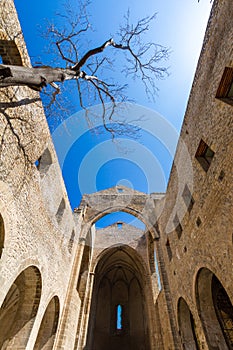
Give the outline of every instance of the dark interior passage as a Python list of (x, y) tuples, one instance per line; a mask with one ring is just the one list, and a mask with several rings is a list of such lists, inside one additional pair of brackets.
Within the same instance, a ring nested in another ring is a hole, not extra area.
[(145, 350), (150, 349), (149, 341), (147, 315), (147, 307), (145, 297), (144, 283), (141, 274), (139, 261), (132, 255), (132, 251), (121, 247), (109, 249), (99, 262), (96, 269), (94, 286), (89, 326), (86, 349), (97, 350), (103, 350), (107, 349), (116, 350), (123, 349)]

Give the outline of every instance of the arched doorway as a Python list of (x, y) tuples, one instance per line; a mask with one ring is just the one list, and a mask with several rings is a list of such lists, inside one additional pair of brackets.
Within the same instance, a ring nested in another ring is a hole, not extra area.
[(137, 255), (133, 249), (125, 246), (118, 246), (120, 247), (109, 248), (99, 261), (95, 270), (95, 277), (90, 317), (87, 340), (87, 345), (84, 349), (93, 350), (105, 350), (109, 349), (114, 350), (123, 349), (145, 350), (150, 349), (148, 311), (148, 307), (147, 303), (148, 297), (148, 286), (146, 289), (145, 273), (143, 273), (143, 267)]
[(196, 294), (199, 313), (207, 341), (209, 347), (224, 350), (233, 349), (233, 306), (226, 291), (216, 276), (207, 268), (202, 268), (198, 273), (196, 285)]
[(179, 328), (181, 336), (183, 348), (189, 350), (198, 350), (200, 349), (195, 331), (195, 325), (194, 321), (193, 316), (186, 302), (183, 298), (180, 298), (178, 302), (178, 316)]
[(9, 290), (0, 309), (0, 348), (7, 349), (17, 348), (19, 350), (25, 350), (37, 312), (41, 295), (41, 276), (39, 271), (35, 266), (30, 266), (23, 271), (16, 279)]
[(58, 323), (59, 317), (59, 300), (57, 296), (54, 296), (48, 305), (44, 314), (40, 327), (34, 348), (34, 350), (40, 350), (44, 349), (48, 350), (52, 350), (55, 338)]

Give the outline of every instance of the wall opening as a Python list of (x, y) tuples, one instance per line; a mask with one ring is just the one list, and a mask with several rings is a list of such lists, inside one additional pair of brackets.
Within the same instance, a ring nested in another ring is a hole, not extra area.
[(116, 329), (119, 331), (123, 330), (122, 329), (122, 313), (123, 315), (122, 305), (118, 304), (116, 308)]
[(233, 307), (229, 297), (226, 291), (216, 276), (207, 268), (203, 268), (198, 273), (196, 285), (196, 294), (198, 309), (209, 348), (221, 348), (221, 350), (229, 349), (233, 348)]
[(118, 222), (117, 225), (118, 229), (122, 229), (123, 222), (122, 224), (122, 222)]
[(168, 238), (167, 239), (166, 244), (167, 254), (170, 262), (172, 259), (172, 255), (173, 257), (172, 250), (170, 244), (170, 242)]
[(190, 213), (192, 209), (195, 202), (193, 197), (192, 196), (192, 195), (189, 188), (186, 183), (183, 191), (182, 196), (185, 204), (187, 208), (189, 213)]
[(81, 265), (79, 275), (77, 286), (77, 290), (79, 294), (81, 301), (82, 303), (84, 298), (85, 293), (87, 280), (89, 268), (91, 251), (91, 247), (89, 245), (85, 245), (83, 253)]
[(4, 226), (4, 222), (2, 217), (0, 213), (0, 259), (1, 257), (4, 246), (5, 232)]
[(174, 218), (173, 222), (175, 229), (176, 232), (179, 239), (180, 239), (183, 231), (183, 229), (180, 222), (178, 217), (177, 214), (176, 214)]
[(58, 324), (59, 316), (59, 300), (57, 296), (54, 296), (48, 305), (44, 314), (40, 327), (34, 348), (32, 349), (36, 350), (40, 350), (44, 349), (48, 350), (52, 350), (56, 334)]
[(39, 271), (36, 267), (30, 266), (21, 273), (16, 279), (10, 288), (4, 300), (0, 310), (0, 349), (10, 349), (15, 348), (15, 344), (17, 344), (17, 350), (25, 350), (37, 312), (41, 295), (41, 276)]
[(76, 334), (75, 349), (77, 348), (80, 334), (79, 335), (82, 320), (83, 314), (85, 307), (85, 298), (87, 286), (88, 282), (89, 270), (91, 255), (91, 249), (92, 243), (91, 230), (89, 230), (86, 239), (82, 257), (78, 280), (77, 284), (76, 289), (79, 295), (80, 301), (81, 302), (79, 316), (78, 325)]
[(59, 223), (63, 220), (62, 219), (66, 206), (64, 198), (62, 198), (62, 199), (56, 213), (56, 218), (58, 223)]
[(220, 99), (224, 102), (229, 103), (227, 104), (233, 105), (233, 67), (225, 67), (219, 86), (216, 94), (216, 98)]
[(14, 40), (9, 40), (7, 39), (5, 34), (1, 32), (0, 35), (0, 53), (1, 61), (0, 63), (7, 65), (14, 65), (21, 66), (23, 65), (21, 56), (17, 46)]
[(120, 211), (116, 211), (105, 215), (101, 218), (95, 223), (97, 229), (106, 227), (115, 224), (117, 224), (118, 228), (122, 228), (122, 223), (125, 223), (136, 227), (142, 230), (145, 230), (145, 224), (139, 219), (135, 217), (135, 216), (125, 212)]
[(36, 166), (39, 171), (41, 176), (43, 177), (48, 171), (52, 163), (52, 157), (50, 152), (48, 148), (46, 148), (42, 155), (41, 155), (35, 163)]
[(69, 240), (68, 246), (68, 250), (70, 254), (71, 254), (74, 242), (75, 236), (75, 232), (73, 229)]
[(196, 329), (194, 319), (192, 314), (186, 302), (183, 298), (180, 298), (178, 304), (178, 318), (180, 334), (181, 334), (182, 344), (184, 349), (197, 350), (201, 349), (198, 342), (197, 336), (195, 330)]
[(156, 271), (155, 264), (156, 263), (155, 258), (154, 241), (152, 236), (150, 232), (148, 234), (148, 254), (150, 269), (151, 274), (152, 274)]
[(196, 152), (195, 157), (203, 169), (204, 170), (207, 172), (210, 166), (212, 161), (215, 154), (215, 153), (201, 138), (198, 148)]
[(233, 307), (229, 298), (225, 290), (215, 275), (213, 275), (212, 280), (212, 289), (213, 301), (217, 317), (219, 322), (227, 344), (229, 348), (233, 348)]
[(131, 248), (124, 246), (119, 247), (110, 248), (100, 260), (96, 268), (89, 323), (87, 339), (87, 349), (100, 350), (120, 350), (133, 349), (137, 350), (146, 349), (151, 349), (150, 344), (148, 327), (144, 326), (149, 324), (148, 315), (148, 307), (146, 303), (145, 292), (146, 287), (139, 260), (134, 256), (135, 252)]

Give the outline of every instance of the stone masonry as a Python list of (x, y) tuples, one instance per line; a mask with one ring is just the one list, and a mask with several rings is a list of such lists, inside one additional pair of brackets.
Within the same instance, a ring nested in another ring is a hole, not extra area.
[[(178, 350), (185, 349), (222, 350), (233, 349), (233, 160), (233, 29), (232, 25), (233, 5), (231, 0), (215, 0), (213, 5), (172, 168), (166, 194), (146, 194), (120, 186), (89, 195), (84, 195), (79, 207), (72, 212), (39, 95), (27, 87), (12, 87), (0, 90), (0, 320), (0, 349), (31, 350), (113, 350), (117, 349), (150, 350)], [(0, 55), (3, 63), (30, 66), (30, 61), (22, 35), (13, 0), (1, 0), (0, 5)], [(145, 224), (145, 231), (119, 221), (103, 229), (95, 229), (95, 223), (104, 215), (121, 210), (133, 215)]]

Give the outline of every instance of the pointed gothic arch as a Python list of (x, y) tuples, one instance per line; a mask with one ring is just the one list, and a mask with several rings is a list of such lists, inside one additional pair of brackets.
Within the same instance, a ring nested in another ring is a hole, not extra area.
[(54, 296), (49, 303), (44, 314), (37, 337), (35, 345), (33, 349), (36, 350), (40, 350), (44, 349), (48, 350), (52, 350), (56, 334), (58, 324), (59, 316), (59, 311), (60, 307), (59, 304), (59, 300), (57, 296)]
[(198, 310), (208, 345), (211, 348), (221, 348), (221, 350), (229, 349), (233, 348), (233, 306), (227, 292), (215, 274), (207, 268), (201, 268), (198, 273), (196, 281), (196, 295)]
[(11, 286), (0, 308), (0, 348), (8, 349), (12, 349), (17, 342), (17, 350), (25, 350), (35, 319), (39, 305), (41, 294), (42, 281), (40, 272), (36, 266), (30, 266), (20, 273)]
[(142, 221), (145, 225), (148, 231), (150, 231), (153, 238), (159, 238), (159, 231), (157, 228), (157, 217), (155, 214), (156, 203), (160, 201), (164, 196), (163, 194), (157, 194), (156, 199), (144, 193), (122, 186), (119, 193), (119, 187), (116, 186), (107, 190), (101, 191), (88, 195), (84, 195), (79, 207), (73, 211), (82, 212), (84, 222), (87, 226), (86, 233), (92, 225), (106, 215), (115, 212), (124, 212), (132, 215)]
[[(149, 291), (150, 287), (148, 282), (149, 271), (146, 272), (143, 264), (136, 251), (128, 246), (116, 246), (107, 249), (102, 253), (98, 260), (95, 270), (95, 275), (89, 323), (87, 341), (85, 349), (99, 350), (116, 349), (142, 349), (147, 350), (152, 348), (150, 336), (150, 317), (149, 313), (153, 312), (149, 307), (149, 300), (151, 296)], [(122, 327), (118, 330), (117, 326), (117, 308), (119, 304), (121, 308)]]
[(195, 329), (196, 329), (194, 319), (189, 307), (185, 300), (181, 297), (180, 296), (178, 303), (178, 317), (179, 329), (182, 341), (183, 348), (189, 350), (199, 350), (200, 348), (197, 337)]

